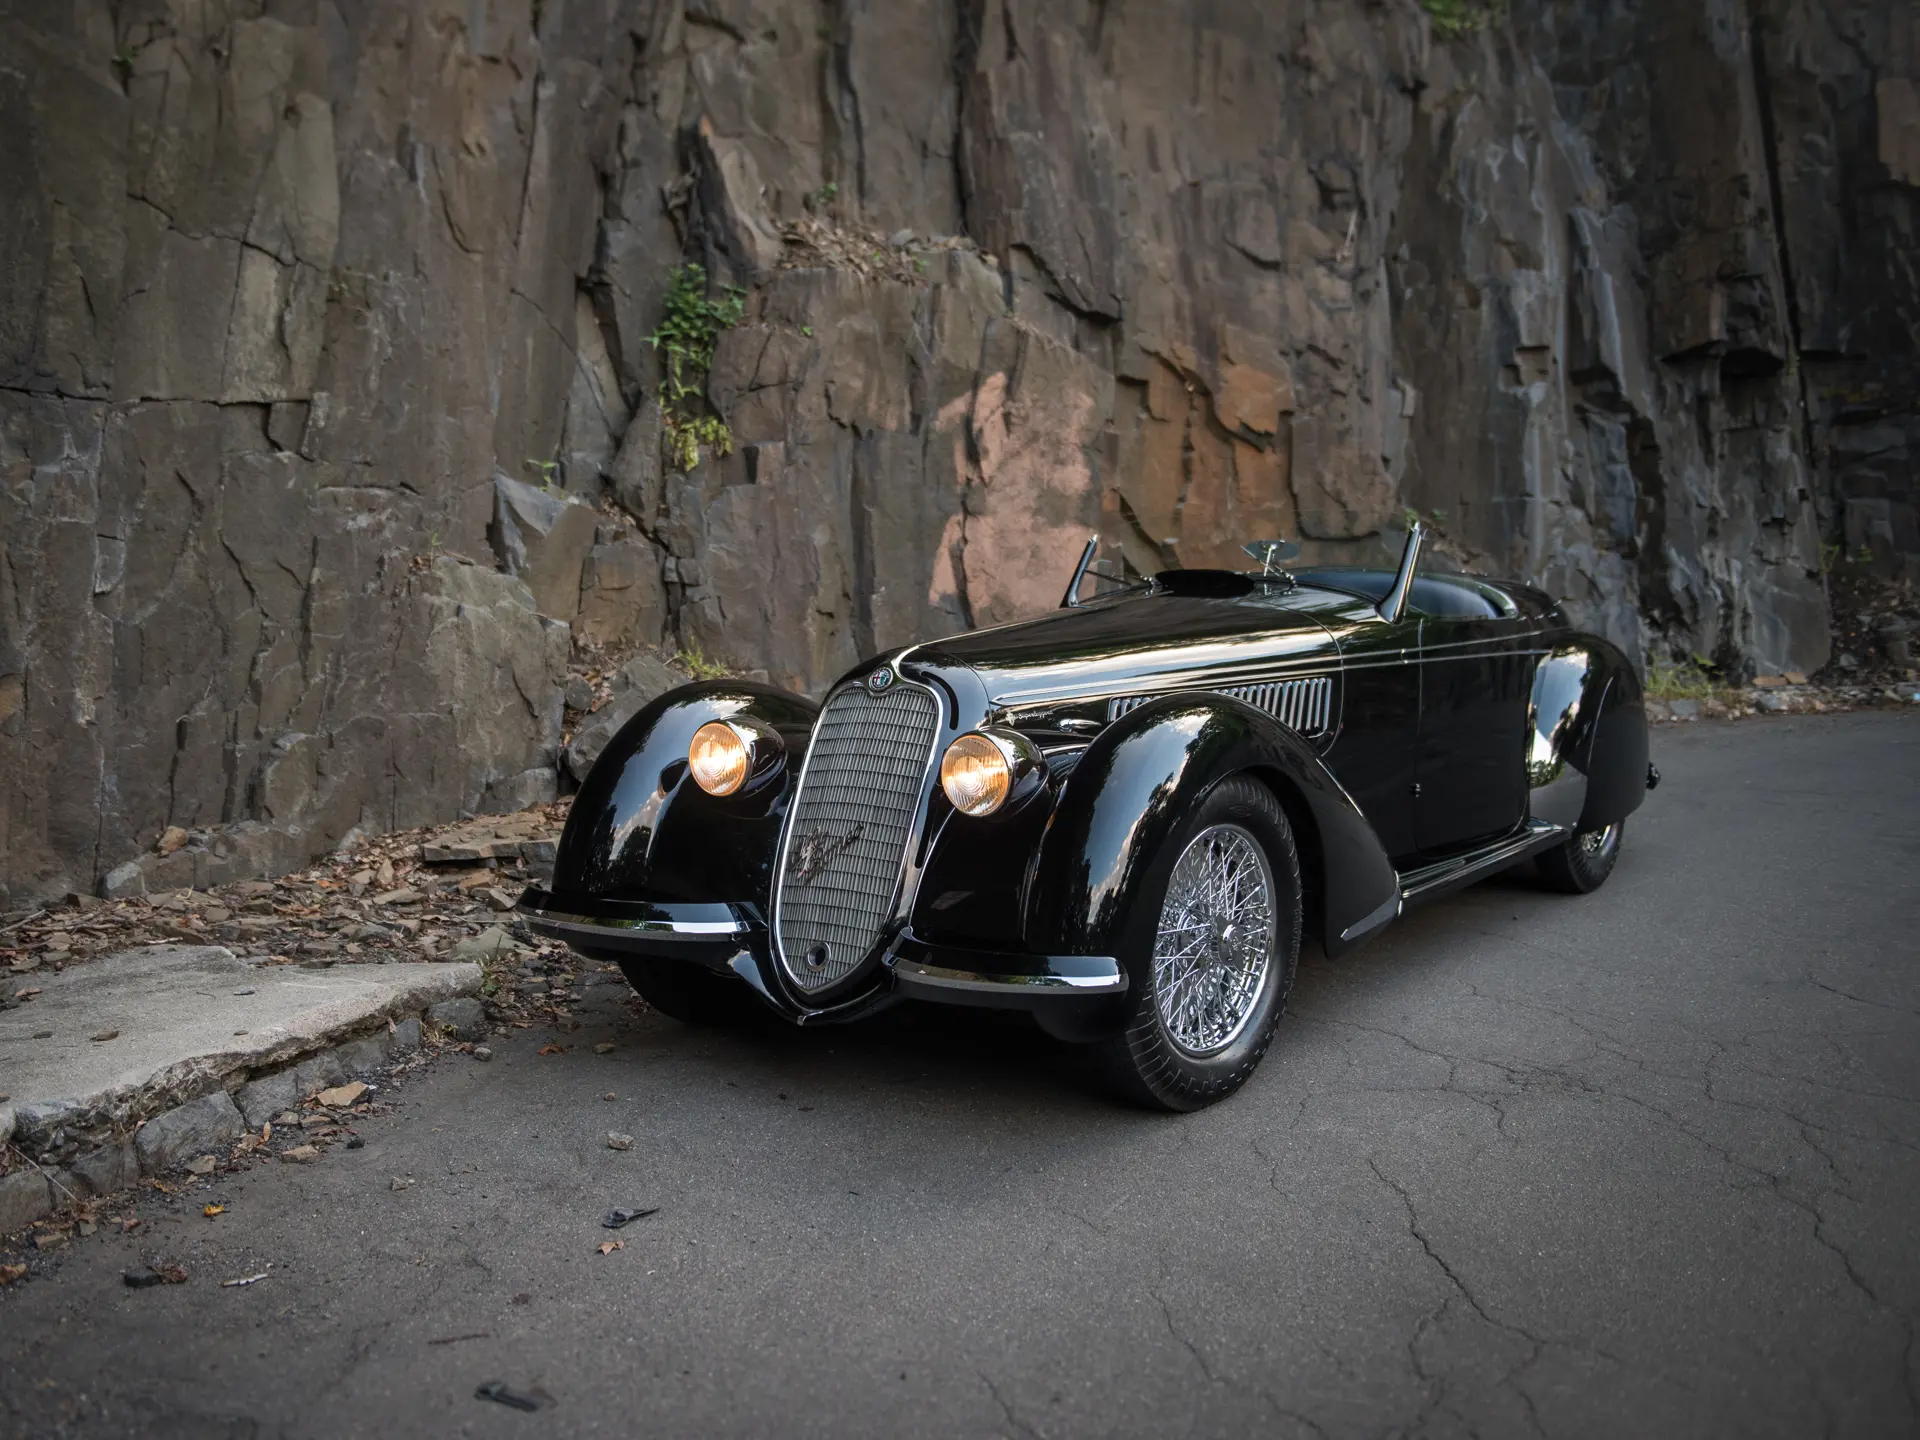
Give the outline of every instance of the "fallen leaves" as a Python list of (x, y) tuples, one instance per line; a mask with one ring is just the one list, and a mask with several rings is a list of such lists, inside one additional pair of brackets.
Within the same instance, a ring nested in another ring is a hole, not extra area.
[(368, 1090), (368, 1085), (358, 1081), (355, 1081), (320, 1091), (315, 1098), (322, 1105), (332, 1109), (344, 1109), (356, 1103)]
[(197, 1177), (203, 1177), (213, 1172), (217, 1165), (217, 1160), (212, 1154), (197, 1156), (189, 1161), (184, 1167), (188, 1173)]
[(27, 1274), (28, 1268), (25, 1264), (10, 1264), (0, 1263), (0, 1286), (8, 1285), (22, 1278)]
[(548, 1044), (540, 1048), (537, 1053), (542, 1056), (550, 1055), (565, 1054), (567, 1050), (566, 1046), (558, 1044)]
[(308, 1163), (318, 1158), (321, 1152), (317, 1146), (312, 1144), (301, 1144), (281, 1152), (279, 1157), (283, 1162), (301, 1164)]
[(396, 1192), (406, 1190), (416, 1184), (416, 1177), (406, 1176), (395, 1176), (390, 1178), (390, 1190)]
[(208, 1204), (203, 1207), (203, 1215), (209, 1219), (225, 1213), (227, 1206), (216, 1204)]
[[(513, 902), (534, 865), (550, 860), (569, 806), (564, 800), (514, 816), (374, 837), (305, 870), (272, 881), (240, 880), (207, 889), (188, 887), (111, 900), (76, 894), (0, 925), (0, 975), (55, 970), (145, 943), (226, 944), (254, 963), (376, 963), (398, 959), (445, 959), (456, 943), (476, 944), (488, 959), (530, 952), (553, 959), (567, 955), (560, 943), (507, 935), (501, 901)], [(179, 859), (214, 843), (208, 832), (170, 827), (166, 841)], [(482, 828), (489, 830), (483, 857), (455, 854), (438, 842), (468, 840)], [(448, 873), (445, 862), (459, 860), (460, 873)], [(0, 1009), (15, 1003), (0, 991)]]
[(599, 1254), (605, 1256), (625, 1248), (624, 1241), (616, 1240), (601, 1243), (596, 1247)]

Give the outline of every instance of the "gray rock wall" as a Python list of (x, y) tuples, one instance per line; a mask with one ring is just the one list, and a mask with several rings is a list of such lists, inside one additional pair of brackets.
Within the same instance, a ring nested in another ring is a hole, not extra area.
[[(1920, 569), (1916, 506), (1920, 25), (1899, 0), (1515, 0), (1506, 19), (1460, 38), (1437, 36), (1417, 0), (531, 0), (342, 4), (334, 0), (0, 0), (0, 453), (0, 902), (85, 887), (175, 823), (196, 832), (192, 872), (287, 867), (347, 834), (525, 803), (553, 793), (567, 647), (687, 646), (813, 689), (875, 647), (1047, 608), (1089, 530), (1134, 569), (1234, 561), (1241, 538), (1283, 532), (1323, 559), (1372, 555), (1409, 505), (1435, 521), (1458, 556), (1539, 581), (1635, 650), (1710, 655), (1737, 670), (1818, 669), (1828, 653), (1822, 542), (1870, 554), (1891, 575)], [(721, 337), (708, 392), (738, 444), (683, 474), (663, 460), (655, 330), (671, 267), (689, 257), (748, 292), (744, 321)]]

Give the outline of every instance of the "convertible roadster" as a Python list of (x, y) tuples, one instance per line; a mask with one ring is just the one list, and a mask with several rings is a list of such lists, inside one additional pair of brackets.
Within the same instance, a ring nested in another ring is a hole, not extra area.
[(1056, 614), (896, 650), (864, 663), (814, 702), (765, 685), (728, 679), (686, 685), (656, 699), (627, 722), (582, 785), (559, 845), (551, 890), (529, 889), (519, 907), (532, 928), (619, 964), (650, 1005), (674, 1018), (704, 1022), (758, 1002), (799, 1024), (850, 1021), (901, 999), (1027, 1009), (1049, 1034), (1091, 1046), (1121, 1089), (1144, 1103), (1182, 1111), (1215, 1102), (1240, 1087), (1266, 1051), (1287, 1000), (1304, 934), (1336, 956), (1380, 931), (1408, 907), (1530, 858), (1547, 884), (1576, 894), (1601, 886), (1618, 859), (1625, 821), (1654, 783), (1641, 690), (1627, 657), (1603, 639), (1572, 630), (1554, 600), (1523, 585), (1419, 570), (1423, 533), (1411, 526), (1397, 570), (1280, 568), (1292, 546), (1256, 542), (1249, 571), (1181, 569), (1084, 601), (1091, 541)]

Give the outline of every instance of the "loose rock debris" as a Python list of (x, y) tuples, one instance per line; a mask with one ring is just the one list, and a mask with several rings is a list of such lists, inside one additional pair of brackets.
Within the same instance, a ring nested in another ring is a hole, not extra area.
[(521, 1411), (535, 1412), (553, 1403), (552, 1397), (541, 1391), (521, 1392), (500, 1381), (489, 1381), (478, 1386), (475, 1392), (476, 1398), (492, 1401)]
[(626, 1151), (632, 1148), (634, 1141), (634, 1136), (617, 1132), (608, 1132), (606, 1139), (606, 1148), (617, 1151)]
[(616, 1208), (609, 1211), (601, 1221), (603, 1227), (609, 1229), (619, 1229), (635, 1221), (658, 1213), (660, 1207), (646, 1207), (642, 1208)]
[(179, 1265), (162, 1265), (149, 1267), (140, 1267), (123, 1272), (123, 1283), (129, 1288), (140, 1289), (165, 1284), (185, 1284), (189, 1277), (187, 1271)]

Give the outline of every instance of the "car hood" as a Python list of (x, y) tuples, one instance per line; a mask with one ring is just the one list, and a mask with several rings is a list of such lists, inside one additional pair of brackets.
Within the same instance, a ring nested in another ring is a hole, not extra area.
[(901, 659), (936, 669), (963, 668), (977, 678), (988, 704), (997, 708), (1070, 697), (1134, 693), (1270, 677), (1289, 669), (1311, 670), (1339, 663), (1332, 628), (1361, 602), (1313, 588), (1267, 595), (1257, 588), (1245, 596), (1219, 596), (1143, 591), (1093, 602), (1032, 620), (965, 634), (911, 648)]

